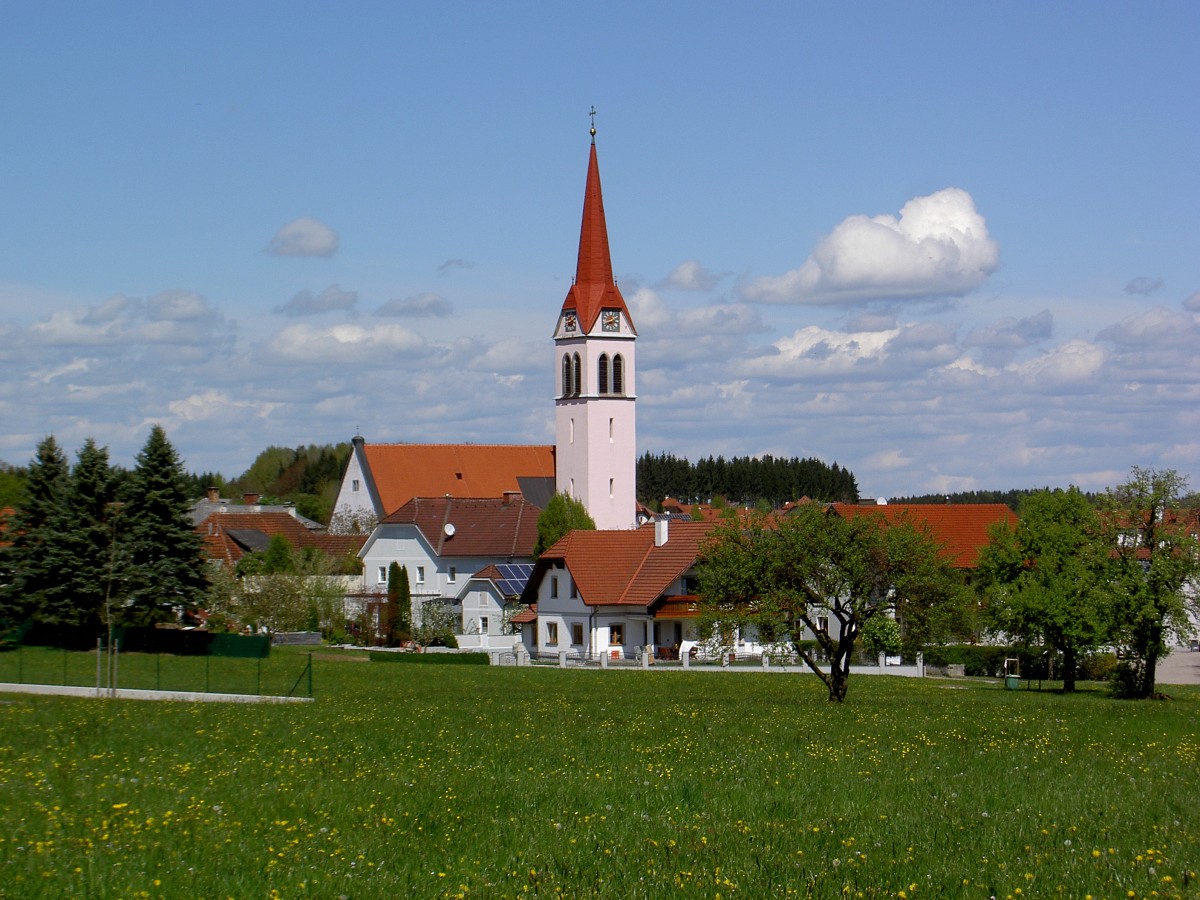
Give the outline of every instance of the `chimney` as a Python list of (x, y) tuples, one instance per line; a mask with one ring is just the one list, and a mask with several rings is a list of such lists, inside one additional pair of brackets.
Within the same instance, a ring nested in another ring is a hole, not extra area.
[(669, 518), (657, 518), (654, 523), (654, 543), (655, 547), (663, 547), (668, 541), (668, 534)]
[(522, 496), (522, 491), (505, 491), (503, 495), (503, 505), (508, 506), (518, 501)]
[(243, 503), (247, 505), (257, 505), (260, 499), (261, 494), (254, 492), (245, 492), (242, 497)]
[(219, 502), (219, 488), (215, 486), (210, 486), (206, 488), (206, 500), (210, 503), (215, 503)]

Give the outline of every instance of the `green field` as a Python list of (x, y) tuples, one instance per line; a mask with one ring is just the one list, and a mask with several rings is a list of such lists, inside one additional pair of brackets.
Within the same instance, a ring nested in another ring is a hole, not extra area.
[[(813, 676), (739, 672), (580, 671), (384, 665), (324, 650), (316, 655), (315, 703), (290, 706), (135, 702), (7, 695), (0, 697), (0, 897), (667, 897), (1200, 897), (1200, 690), (1172, 687), (1173, 701), (1136, 704), (1111, 700), (1099, 689), (1075, 695), (1002, 690), (994, 684), (856, 677), (845, 705), (831, 705)], [(275, 651), (268, 666), (298, 673), (304, 653)]]

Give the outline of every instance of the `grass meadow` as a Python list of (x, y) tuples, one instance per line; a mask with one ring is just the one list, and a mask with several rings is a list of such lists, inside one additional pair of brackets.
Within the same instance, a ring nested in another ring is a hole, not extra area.
[[(745, 672), (586, 671), (379, 664), (323, 650), (315, 656), (314, 704), (252, 706), (0, 695), (0, 897), (666, 897), (1200, 897), (1200, 689), (1172, 687), (1173, 701), (1134, 703), (1111, 700), (1099, 689), (1070, 696), (973, 683), (855, 676), (845, 705), (831, 705), (812, 676)], [(304, 654), (276, 649), (266, 667), (295, 674)]]

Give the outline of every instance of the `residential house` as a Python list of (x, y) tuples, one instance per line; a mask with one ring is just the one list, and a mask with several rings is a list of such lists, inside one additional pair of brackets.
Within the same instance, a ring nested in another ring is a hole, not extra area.
[(538, 508), (544, 508), (554, 493), (555, 463), (554, 447), (549, 445), (421, 444), (394, 443), (369, 445), (362, 436), (356, 436), (352, 442), (352, 453), (342, 480), (331, 521), (332, 530), (343, 532), (355, 530), (370, 531), (374, 525), (416, 497), (496, 498), (518, 491)]
[(407, 568), (412, 599), (412, 622), (419, 625), (428, 611), (427, 604), (436, 603), (452, 616), (461, 647), (488, 650), (512, 649), (515, 638), (507, 619), (521, 608), (517, 604), (533, 566), (532, 554), (537, 538), (537, 520), (541, 511), (516, 490), (497, 498), (421, 497), (411, 498), (377, 525), (361, 550), (366, 590), (382, 595), (386, 592), (389, 566), (394, 562)]

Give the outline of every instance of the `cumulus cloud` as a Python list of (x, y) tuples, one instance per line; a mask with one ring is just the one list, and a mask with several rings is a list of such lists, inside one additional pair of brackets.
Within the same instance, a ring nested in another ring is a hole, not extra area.
[(178, 419), (189, 421), (228, 419), (234, 410), (249, 410), (261, 418), (267, 415), (278, 405), (242, 399), (238, 401), (223, 391), (212, 389), (193, 394), (183, 399), (169, 402), (168, 409)]
[(800, 267), (782, 275), (758, 277), (743, 288), (743, 297), (756, 302), (790, 304), (839, 304), (884, 299), (962, 296), (979, 286), (998, 267), (999, 251), (969, 193), (959, 188), (949, 188), (906, 202), (899, 215), (851, 216), (837, 226)]
[(340, 310), (351, 310), (357, 302), (357, 292), (343, 290), (336, 284), (328, 287), (319, 294), (315, 295), (307, 289), (298, 293), (286, 303), (274, 308), (274, 312), (294, 317)]
[(682, 263), (673, 270), (664, 280), (661, 286), (690, 291), (711, 291), (722, 277), (710, 272), (694, 259)]
[(301, 257), (332, 257), (339, 248), (339, 238), (337, 232), (318, 220), (308, 217), (301, 217), (290, 222), (283, 226), (272, 239), (267, 248), (268, 253), (278, 256)]
[(1193, 312), (1200, 312), (1200, 291), (1196, 291), (1183, 301), (1183, 309)]
[(1014, 370), (1026, 380), (1030, 387), (1049, 390), (1091, 385), (1099, 374), (1105, 362), (1106, 356), (1103, 349), (1086, 341), (1076, 339), (1067, 342), (1040, 356), (1016, 366)]
[(1144, 276), (1134, 277), (1124, 288), (1126, 293), (1134, 295), (1148, 296), (1162, 287), (1165, 282), (1160, 278), (1155, 278)]
[(412, 297), (392, 299), (375, 310), (374, 315), (388, 317), (407, 317), (420, 318), (433, 317), (444, 318), (450, 316), (453, 311), (452, 303), (441, 295), (431, 292), (426, 292)]
[(383, 324), (368, 328), (348, 323), (320, 329), (307, 324), (298, 324), (285, 329), (269, 342), (268, 355), (278, 360), (315, 364), (338, 363), (356, 363), (365, 364), (381, 355), (422, 354), (425, 350), (425, 341), (420, 335), (400, 325)]
[(1194, 350), (1200, 337), (1200, 326), (1192, 316), (1158, 306), (1152, 309), (1129, 317), (1102, 330), (1097, 336), (1098, 340), (1108, 341), (1120, 347), (1131, 348), (1174, 348)]
[(116, 295), (95, 306), (55, 312), (29, 327), (29, 336), (34, 342), (54, 346), (95, 346), (130, 343), (196, 345), (212, 339), (224, 321), (222, 316), (202, 295), (182, 290), (167, 290), (144, 300), (123, 295)]
[(964, 345), (996, 349), (1019, 349), (1048, 339), (1052, 336), (1054, 323), (1053, 316), (1049, 310), (1043, 310), (1035, 315), (1019, 319), (1007, 317), (982, 328), (976, 329), (969, 333), (964, 340)]

